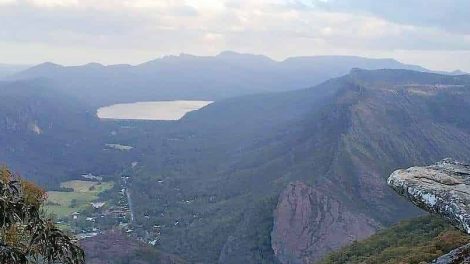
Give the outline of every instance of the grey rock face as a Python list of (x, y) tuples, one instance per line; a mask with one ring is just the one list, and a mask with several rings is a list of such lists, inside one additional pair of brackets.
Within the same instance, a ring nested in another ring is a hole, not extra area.
[(470, 166), (450, 159), (446, 159), (428, 167), (413, 167), (403, 170), (398, 170), (392, 173), (388, 180), (388, 184), (396, 191), (407, 198), (417, 206), (429, 212), (441, 215), (447, 219), (451, 223), (462, 231), (470, 234)]
[(442, 256), (435, 260), (430, 263), (431, 264), (461, 264), (470, 263), (470, 244), (468, 244), (453, 250), (447, 254)]
[[(448, 219), (450, 223), (464, 232), (470, 234), (470, 166), (450, 159), (446, 159), (428, 167), (414, 167), (403, 170), (398, 170), (392, 173), (388, 180), (388, 184), (396, 191), (407, 198), (416, 205), (421, 208), (432, 213), (438, 214)], [(434, 260), (429, 264), (455, 264), (470, 263), (470, 243), (452, 251)]]

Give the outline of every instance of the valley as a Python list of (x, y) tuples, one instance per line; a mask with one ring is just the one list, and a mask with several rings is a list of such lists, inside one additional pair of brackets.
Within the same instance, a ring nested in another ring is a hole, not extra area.
[(364, 0), (99, 0), (0, 0), (0, 264), (449, 264), (470, 264), (470, 37), (469, 0), (424, 0), (390, 1)]
[(60, 221), (64, 218), (70, 216), (76, 212), (80, 212), (89, 208), (92, 204), (98, 200), (100, 193), (112, 189), (113, 185), (113, 182), (98, 182), (76, 180), (60, 183), (60, 189), (65, 191), (51, 191), (47, 192), (48, 199), (47, 199), (45, 208), (46, 212), (55, 215)]
[[(319, 261), (331, 251), (368, 236), (400, 220), (420, 215), (419, 211), (397, 197), (386, 185), (385, 178), (395, 168), (431, 162), (448, 156), (462, 160), (470, 160), (470, 121), (466, 114), (470, 109), (470, 78), (404, 70), (366, 70), (354, 69), (348, 74), (307, 89), (250, 95), (218, 100), (197, 110), (186, 113), (176, 120), (142, 120), (138, 118), (98, 118), (90, 105), (70, 102), (83, 102), (46, 86), (40, 95), (26, 96), (17, 104), (34, 106), (34, 111), (26, 107), (9, 112), (4, 104), (2, 130), (4, 147), (0, 157), (34, 179), (48, 183), (50, 198), (46, 208), (56, 215), (58, 224), (71, 230), (86, 241), (117, 236), (108, 234), (108, 230), (119, 230), (127, 236), (166, 254), (175, 255), (191, 263), (307, 263)], [(22, 81), (5, 84), (3, 96), (22, 94), (22, 90), (12, 88), (27, 87)], [(23, 139), (29, 140), (20, 159), (15, 156)], [(63, 111), (57, 111), (51, 100), (62, 102)], [(303, 230), (309, 230), (296, 238), (285, 234), (297, 234)], [(51, 176), (42, 175), (46, 163)], [(287, 225), (291, 218), (299, 219), (293, 226)], [(15, 151), (9, 151), (11, 144), (16, 144)], [(49, 155), (38, 155), (46, 149)], [(28, 93), (36, 88), (23, 88)], [(41, 128), (41, 133), (36, 133), (35, 126)]]
[[(73, 180), (61, 183), (59, 189), (54, 191), (48, 191), (44, 208), (44, 213), (51, 216), (55, 220), (57, 225), (73, 233), (81, 240), (105, 234), (108, 230), (119, 230), (129, 236), (144, 242), (154, 245), (158, 240), (158, 232), (142, 235), (145, 231), (138, 229), (139, 234), (134, 234), (134, 228), (139, 228), (133, 225), (134, 219), (134, 212), (132, 206), (131, 194), (129, 188), (132, 176), (132, 170), (136, 167), (131, 165), (129, 169), (113, 176), (95, 176), (90, 173), (82, 175), (82, 179), (78, 180)], [(102, 181), (104, 177), (109, 181)]]

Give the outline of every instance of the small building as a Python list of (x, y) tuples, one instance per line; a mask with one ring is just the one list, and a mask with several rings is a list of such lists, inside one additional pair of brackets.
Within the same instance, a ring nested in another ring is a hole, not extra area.
[(102, 208), (105, 204), (105, 202), (92, 202), (91, 204), (93, 208), (98, 209)]
[(81, 214), (78, 212), (74, 212), (72, 214), (72, 218), (75, 220), (79, 218), (77, 217)]

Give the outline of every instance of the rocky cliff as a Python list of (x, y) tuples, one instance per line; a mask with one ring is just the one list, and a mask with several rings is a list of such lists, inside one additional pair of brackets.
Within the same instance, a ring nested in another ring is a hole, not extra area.
[[(392, 173), (388, 180), (388, 184), (396, 191), (407, 198), (413, 203), (419, 207), (429, 212), (443, 216), (448, 221), (463, 232), (470, 234), (470, 166), (450, 159), (446, 159), (433, 165), (425, 167), (412, 167), (408, 169), (398, 170)], [(470, 263), (470, 244), (456, 249), (445, 255), (430, 263), (447, 264)]]
[(272, 246), (275, 254), (282, 264), (301, 264), (312, 263), (318, 260), (330, 251), (337, 249), (356, 240), (362, 239), (374, 233), (377, 229), (379, 225), (373, 220), (362, 214), (353, 212), (346, 207), (339, 201), (330, 197), (320, 190), (298, 181), (289, 184), (280, 196), (279, 201), (274, 213), (274, 225), (271, 237)]

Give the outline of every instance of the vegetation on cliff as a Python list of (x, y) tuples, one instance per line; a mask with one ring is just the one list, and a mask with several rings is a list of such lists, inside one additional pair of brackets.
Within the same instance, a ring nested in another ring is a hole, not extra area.
[(24, 264), (31, 263), (50, 263), (79, 264), (84, 263), (84, 252), (73, 240), (55, 226), (51, 220), (43, 217), (41, 212), (41, 208), (46, 198), (46, 192), (32, 183), (20, 178), (4, 167), (0, 169), (0, 263)]
[(453, 249), (470, 242), (470, 237), (446, 223), (446, 221), (436, 216), (426, 216), (402, 222), (378, 233), (365, 240), (354, 243), (328, 256), (318, 264), (334, 264), (345, 263), (356, 264), (354, 263), (369, 264), (379, 263), (388, 264), (396, 264), (401, 263), (416, 264), (430, 261), (448, 252)]

